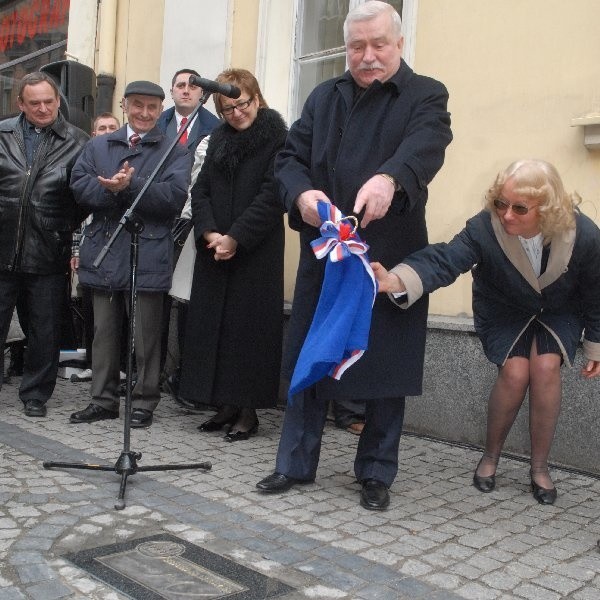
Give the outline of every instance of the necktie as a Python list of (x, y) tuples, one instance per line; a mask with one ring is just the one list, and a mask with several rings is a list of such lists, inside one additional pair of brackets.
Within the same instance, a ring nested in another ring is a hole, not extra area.
[(141, 136), (137, 133), (133, 133), (129, 138), (129, 147), (132, 148), (136, 146), (140, 141), (141, 140)]
[[(181, 136), (179, 140), (179, 144), (185, 145), (187, 144), (188, 134), (188, 130), (186, 129)], [(188, 117), (184, 117), (181, 119), (180, 130), (184, 127), (188, 120)]]

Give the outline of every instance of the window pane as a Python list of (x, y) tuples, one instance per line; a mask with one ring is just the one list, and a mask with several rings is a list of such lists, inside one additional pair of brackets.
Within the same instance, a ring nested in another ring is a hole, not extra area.
[(9, 2), (0, 2), (0, 118), (19, 113), (16, 101), (16, 92), (18, 83), (25, 74), (38, 70), (41, 66), (63, 59), (66, 45), (70, 2), (63, 0), (46, 0), (42, 2), (31, 0), (13, 0)]
[(302, 28), (300, 44), (300, 56), (332, 48), (343, 46), (343, 23), (349, 8), (349, 0), (304, 0), (302, 8)]
[(345, 71), (346, 65), (345, 55), (335, 58), (329, 58), (316, 62), (301, 64), (299, 68), (297, 103), (295, 114), (299, 116), (303, 105), (310, 92), (320, 83), (328, 79), (342, 75)]
[(402, 18), (402, 14), (403, 0), (386, 0), (389, 4), (393, 6), (400, 16)]

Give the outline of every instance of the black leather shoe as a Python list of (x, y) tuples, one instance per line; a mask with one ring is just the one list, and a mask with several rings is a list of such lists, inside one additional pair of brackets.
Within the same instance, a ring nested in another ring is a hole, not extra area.
[(44, 402), (40, 400), (29, 400), (24, 403), (24, 412), (26, 416), (31, 417), (45, 417), (47, 413), (47, 410)]
[(102, 420), (113, 419), (117, 419), (119, 416), (119, 412), (106, 409), (94, 403), (90, 403), (85, 409), (71, 414), (69, 421), (72, 423), (90, 423)]
[(221, 430), (225, 425), (232, 425), (237, 421), (239, 413), (239, 409), (230, 406), (226, 406), (219, 410), (214, 416), (197, 427), (198, 430), (202, 432), (213, 432)]
[(241, 430), (234, 431), (232, 430), (227, 433), (224, 438), (226, 442), (233, 442), (247, 440), (251, 436), (255, 434), (258, 430), (259, 423), (258, 419), (253, 426), (249, 430), (245, 431), (239, 431)]
[(531, 475), (531, 488), (533, 497), (537, 500), (538, 503), (545, 505), (553, 505), (557, 497), (557, 491), (555, 487), (549, 489), (541, 487), (534, 481)]
[(197, 427), (198, 430), (202, 432), (213, 432), (221, 430), (227, 423), (220, 423), (213, 420), (209, 419)]
[(488, 476), (484, 477), (480, 476), (476, 472), (473, 476), (473, 484), (475, 488), (484, 493), (488, 493), (494, 490), (496, 483), (495, 479), (495, 475)]
[(312, 483), (315, 480), (298, 480), (276, 472), (256, 483), (256, 487), (261, 491), (267, 493), (282, 493), (287, 491), (295, 485), (300, 485)]
[(153, 412), (146, 409), (136, 408), (132, 410), (130, 423), (131, 427), (136, 428), (143, 428), (148, 427), (152, 424), (153, 418)]
[(367, 479), (362, 482), (362, 486), (360, 496), (360, 506), (369, 510), (377, 510), (379, 511), (387, 509), (390, 501), (389, 492), (385, 484), (375, 479)]

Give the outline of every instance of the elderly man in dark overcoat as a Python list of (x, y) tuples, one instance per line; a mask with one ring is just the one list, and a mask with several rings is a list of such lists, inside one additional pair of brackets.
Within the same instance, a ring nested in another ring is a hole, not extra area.
[[(284, 361), (286, 374), (291, 375), (317, 306), (326, 262), (317, 260), (309, 243), (320, 236), (317, 200), (334, 203), (343, 213), (360, 215), (359, 233), (370, 247), (370, 258), (388, 266), (428, 243), (425, 216), (428, 185), (443, 164), (445, 151), (452, 138), (447, 107), (448, 94), (442, 83), (414, 73), (402, 59), (403, 40), (399, 15), (388, 3), (371, 0), (350, 11), (343, 26), (349, 72), (320, 84), (308, 97), (299, 120), (291, 127), (285, 147), (278, 157), (275, 168), (291, 226), (300, 232), (301, 252)], [(296, 484), (314, 481), (319, 458), (321, 441), (329, 401), (342, 398), (366, 401), (365, 426), (359, 440), (354, 469), (361, 486), (360, 504), (370, 510), (384, 510), (389, 504), (389, 488), (397, 473), (399, 443), (404, 415), (405, 396), (421, 395), (428, 300), (426, 296), (406, 311), (394, 311), (390, 303), (378, 297), (374, 304), (368, 350), (338, 381), (327, 377), (291, 399), (286, 410), (276, 463), (276, 471), (256, 485), (263, 492), (284, 492)]]
[[(93, 306), (95, 321), (92, 362), (91, 405), (70, 415), (70, 423), (87, 423), (119, 417), (119, 355), (122, 318), (129, 297), (130, 275), (130, 235), (123, 229), (98, 267), (93, 263), (117, 227), (124, 212), (129, 208), (168, 149), (171, 143), (156, 125), (163, 108), (164, 93), (161, 87), (151, 81), (133, 81), (125, 87), (123, 105), (128, 123), (112, 134), (95, 137), (86, 145), (73, 170), (71, 184), (76, 201), (94, 215), (92, 221), (85, 229), (80, 246), (79, 281), (93, 290)], [(179, 215), (186, 199), (190, 178), (190, 158), (186, 148), (177, 144), (141, 197), (134, 211), (145, 226), (140, 234), (136, 284), (135, 350), (137, 371), (137, 380), (133, 390), (131, 427), (147, 427), (152, 424), (154, 411), (160, 399), (159, 379), (160, 369), (160, 326), (163, 310), (164, 295), (171, 287), (173, 267), (173, 240), (171, 230), (175, 217)]]

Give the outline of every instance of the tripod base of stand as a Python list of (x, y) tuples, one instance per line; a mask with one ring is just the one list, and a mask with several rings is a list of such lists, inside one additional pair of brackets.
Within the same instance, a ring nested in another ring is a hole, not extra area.
[(137, 461), (141, 459), (142, 454), (138, 452), (128, 451), (128, 452), (123, 451), (114, 466), (85, 463), (59, 462), (52, 461), (42, 462), (45, 469), (59, 468), (91, 470), (102, 471), (113, 471), (121, 475), (119, 494), (114, 506), (115, 510), (121, 510), (125, 508), (125, 492), (128, 476), (140, 472), (195, 469), (211, 470), (212, 466), (210, 462), (183, 464), (149, 465), (145, 466), (138, 466)]

